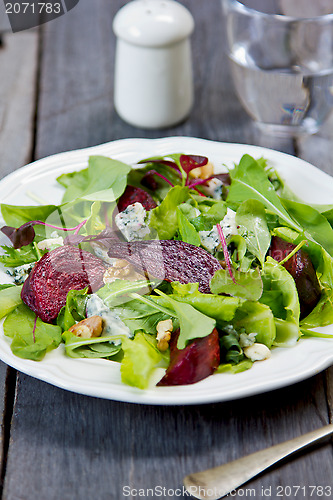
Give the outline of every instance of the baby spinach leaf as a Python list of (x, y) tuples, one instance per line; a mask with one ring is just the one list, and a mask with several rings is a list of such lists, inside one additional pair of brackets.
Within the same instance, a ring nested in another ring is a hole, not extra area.
[(60, 176), (58, 180), (62, 185), (66, 184), (67, 188), (62, 201), (63, 203), (72, 201), (78, 198), (91, 201), (100, 201), (113, 202), (124, 192), (127, 182), (127, 175), (130, 171), (131, 167), (117, 160), (101, 156), (90, 156), (88, 164), (88, 168), (80, 172), (72, 174), (66, 177)]
[(294, 229), (301, 231), (301, 227), (293, 220), (281, 202), (263, 167), (255, 159), (248, 155), (244, 155), (241, 159), (240, 163), (230, 173), (232, 180), (227, 199), (227, 203), (237, 207), (244, 201), (250, 199), (254, 199), (261, 202), (269, 212), (275, 214), (289, 226)]
[(222, 334), (220, 341), (221, 351), (221, 356), (222, 362), (237, 364), (244, 359), (243, 351), (239, 343), (239, 335), (236, 331), (229, 331), (228, 333)]
[(189, 187), (174, 186), (176, 187), (171, 188), (160, 205), (150, 211), (150, 226), (156, 230), (158, 235), (159, 239), (172, 239), (176, 233), (178, 226), (177, 209), (178, 205), (186, 201), (189, 195)]
[(116, 307), (113, 310), (122, 320), (131, 331), (133, 335), (137, 330), (142, 330), (150, 334), (156, 335), (156, 327), (158, 322), (169, 318), (175, 315), (173, 311), (159, 305), (148, 298), (133, 293), (131, 296), (135, 298), (124, 305)]
[(7, 225), (13, 227), (17, 228), (28, 222), (32, 221), (37, 220), (45, 221), (50, 214), (54, 212), (58, 208), (54, 205), (28, 206), (18, 206), (3, 204), (1, 204), (1, 212), (4, 220)]
[(18, 286), (10, 286), (10, 285), (5, 288), (0, 289), (0, 319), (1, 319), (8, 314), (14, 310), (18, 306), (22, 303), (21, 294), (22, 286), (24, 285)]
[[(225, 202), (220, 201), (219, 203), (215, 201), (207, 210), (203, 212), (197, 217), (191, 221), (197, 231), (203, 230), (208, 231), (212, 229), (215, 224), (219, 223), (223, 219), (227, 212), (227, 208)], [(201, 209), (206, 205), (200, 204), (198, 209)]]
[(239, 268), (239, 270), (244, 272), (248, 270), (254, 257), (250, 259), (244, 259), (246, 254), (247, 248), (246, 242), (244, 238), (240, 235), (233, 235), (228, 238), (228, 249), (231, 260), (235, 268)]
[(66, 300), (66, 304), (60, 311), (57, 318), (57, 325), (66, 331), (78, 321), (85, 319), (86, 315), (85, 313), (86, 309), (86, 302), (88, 290), (88, 286), (87, 288), (81, 290), (77, 290), (73, 289), (68, 292)]
[(199, 235), (195, 228), (179, 208), (177, 206), (177, 217), (179, 234), (181, 240), (187, 243), (192, 244), (196, 246), (200, 246), (201, 242)]
[[(121, 342), (124, 337), (110, 336), (104, 336), (86, 339), (81, 338), (76, 336), (69, 331), (65, 331), (62, 336), (63, 342), (64, 340), (66, 353), (69, 357), (76, 358), (108, 358), (118, 354), (121, 350)], [(115, 341), (120, 345), (115, 345)]]
[(11, 349), (14, 354), (22, 358), (38, 361), (42, 360), (47, 352), (57, 347), (61, 341), (61, 327), (45, 323), (39, 318), (37, 318), (35, 332), (34, 328), (36, 316), (28, 307), (22, 304), (9, 314), (5, 320), (3, 325), (4, 333), (8, 337), (12, 338)]
[(261, 264), (264, 263), (266, 254), (270, 245), (271, 238), (269, 230), (267, 225), (264, 206), (260, 201), (250, 199), (245, 201), (238, 207), (235, 218), (237, 225), (240, 226), (239, 232), (244, 238), (247, 244), (248, 251), (257, 257)]
[(284, 199), (282, 202), (285, 207), (296, 221), (302, 226), (305, 236), (310, 236), (313, 240), (321, 245), (329, 254), (333, 256), (333, 229), (325, 216), (311, 206), (293, 201)]
[(88, 184), (88, 168), (76, 172), (66, 173), (68, 174), (63, 174), (56, 179), (59, 184), (66, 188), (66, 190), (63, 196), (62, 201), (64, 203), (68, 202), (80, 197), (81, 194), (84, 190)]
[[(91, 204), (90, 215), (87, 220), (85, 224), (85, 230), (87, 235), (93, 235), (101, 233), (105, 228), (105, 224), (102, 222), (101, 217), (101, 209), (102, 203), (98, 201), (95, 202)], [(115, 208), (115, 204), (113, 204), (114, 206)]]
[(131, 281), (121, 280), (118, 279), (111, 283), (108, 283), (103, 287), (95, 293), (102, 299), (106, 306), (110, 308), (123, 303), (127, 302), (132, 299), (125, 294), (141, 290), (141, 294), (149, 293), (154, 283), (150, 281), (146, 280)]

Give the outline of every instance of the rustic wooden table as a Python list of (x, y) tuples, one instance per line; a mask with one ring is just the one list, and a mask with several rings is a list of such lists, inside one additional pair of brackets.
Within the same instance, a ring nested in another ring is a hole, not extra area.
[[(181, 498), (182, 478), (188, 473), (223, 463), (322, 426), (332, 420), (333, 402), (333, 368), (298, 384), (262, 395), (227, 403), (182, 407), (153, 407), (102, 400), (70, 393), (25, 375), (1, 364), (1, 437), (0, 450), (1, 498), (7, 500), (99, 500), (143, 497), (143, 493), (151, 498)], [(220, 141), (254, 144), (269, 147), (301, 157), (333, 175), (333, 118), (317, 135), (299, 140), (284, 140), (264, 137), (258, 133), (238, 102), (231, 82), (223, 45), (220, 0), (182, 0), (195, 16), (196, 29), (192, 39), (195, 81), (195, 105), (188, 121), (174, 128), (151, 131), (136, 129), (124, 123), (115, 112), (113, 104), (113, 77), (115, 38), (112, 31), (112, 19), (125, 0), (81, 0), (76, 8), (62, 17), (31, 31), (3, 34), (0, 52), (0, 178), (33, 160), (55, 153), (128, 137), (194, 136)], [(320, 498), (320, 489), (312, 491), (311, 486), (333, 487), (332, 444), (328, 443), (273, 469), (243, 486), (233, 497), (280, 498)], [(322, 496), (330, 497), (326, 488)], [(154, 494), (146, 488), (156, 488)]]

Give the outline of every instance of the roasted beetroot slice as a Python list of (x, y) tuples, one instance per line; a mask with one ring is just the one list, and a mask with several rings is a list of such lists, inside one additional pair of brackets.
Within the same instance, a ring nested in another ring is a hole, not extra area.
[(172, 336), (170, 344), (170, 363), (163, 378), (158, 382), (157, 386), (163, 386), (186, 385), (195, 383), (213, 374), (219, 365), (220, 359), (220, 353), (219, 336), (215, 327), (211, 334), (206, 337), (194, 340), (181, 350), (177, 349), (177, 343), (179, 335), (179, 329)]
[[(321, 294), (321, 288), (313, 265), (308, 254), (302, 249), (301, 249), (289, 259), (283, 265), (294, 278), (300, 302), (300, 317), (301, 319), (307, 316), (313, 309), (319, 301)], [(285, 258), (296, 246), (278, 237), (273, 237), (272, 240), (270, 250), (269, 252), (273, 259), (279, 262)]]
[(65, 245), (47, 253), (37, 262), (23, 286), (21, 296), (23, 302), (41, 318), (45, 322), (50, 323), (55, 319), (66, 302), (67, 293), (72, 289), (78, 290), (89, 286), (89, 293), (98, 289), (103, 286), (103, 275), (105, 271), (105, 266), (102, 260), (96, 257), (90, 253), (69, 245)]
[(217, 270), (221, 269), (221, 263), (206, 251), (200, 248), (182, 241), (174, 240), (152, 240), (150, 241), (118, 242), (114, 242), (108, 252), (108, 256), (124, 259), (130, 263), (136, 268), (147, 275), (151, 278), (155, 278), (171, 282), (178, 281), (183, 284), (192, 283), (199, 283), (199, 291), (203, 293), (211, 293), (209, 284), (211, 279)]
[(117, 204), (119, 213), (120, 212), (124, 211), (128, 206), (137, 202), (141, 203), (145, 209), (145, 210), (149, 211), (157, 206), (154, 200), (151, 195), (144, 190), (140, 188), (128, 185), (125, 190), (123, 194), (119, 199)]

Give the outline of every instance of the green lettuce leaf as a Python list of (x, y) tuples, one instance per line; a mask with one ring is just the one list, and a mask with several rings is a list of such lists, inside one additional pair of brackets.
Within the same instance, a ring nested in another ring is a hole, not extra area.
[(8, 288), (15, 287), (15, 285), (13, 284), (8, 284), (4, 283), (6, 284), (0, 284), (0, 291), (4, 290)]
[(172, 239), (176, 234), (178, 227), (177, 206), (187, 200), (189, 195), (189, 188), (180, 186), (176, 186), (171, 188), (164, 199), (159, 206), (153, 209), (149, 212), (150, 216), (150, 227), (154, 228), (157, 232), (159, 239)]
[(270, 348), (275, 340), (276, 332), (276, 328), (273, 313), (269, 307), (259, 302), (245, 301), (239, 308), (232, 323), (237, 332), (238, 331), (244, 328), (246, 333), (256, 333), (256, 342), (265, 344), (266, 346)]
[(236, 374), (247, 370), (251, 368), (253, 364), (253, 362), (249, 359), (245, 359), (236, 364), (227, 363), (219, 364), (221, 365), (217, 368), (216, 373), (231, 373)]
[[(302, 327), (312, 328), (319, 326), (325, 326), (333, 323), (333, 259), (329, 253), (320, 245), (312, 240), (308, 240), (307, 243), (303, 248), (309, 255), (314, 266), (320, 283), (322, 288), (321, 297), (318, 303), (308, 316), (302, 319), (300, 323)], [(302, 237), (297, 233), (286, 228), (276, 228), (274, 234), (281, 237), (287, 241), (296, 245), (301, 241)]]
[(11, 349), (14, 355), (26, 359), (30, 359), (36, 361), (42, 360), (47, 352), (58, 347), (61, 341), (61, 327), (54, 325), (45, 323), (39, 318), (37, 319), (35, 333), (33, 334), (35, 320), (36, 316), (27, 306), (21, 304), (13, 311), (6, 318), (3, 325), (4, 334), (12, 339), (11, 345)]
[(22, 303), (21, 294), (22, 286), (9, 286), (0, 290), (0, 319), (1, 319), (18, 307)]
[(273, 259), (268, 257), (264, 265), (262, 274), (264, 289), (260, 302), (270, 307), (273, 312), (276, 329), (276, 336), (274, 341), (274, 345), (282, 347), (286, 347), (294, 345), (300, 337), (299, 322), (300, 309), (297, 290), (294, 279), (287, 270)]
[[(163, 293), (159, 290), (155, 290), (162, 298), (163, 302), (173, 309), (179, 321), (180, 329), (177, 345), (178, 349), (182, 349), (185, 348), (188, 341), (198, 338), (206, 337), (212, 332), (216, 325), (216, 321), (215, 320), (200, 312), (189, 304), (184, 302), (180, 303), (170, 296)], [(153, 301), (155, 299), (151, 297)]]
[(181, 284), (177, 282), (172, 283), (173, 293), (170, 297), (179, 302), (183, 302), (189, 304), (202, 313), (221, 322), (228, 322), (232, 320), (237, 309), (243, 300), (239, 298), (233, 297), (210, 294), (204, 294), (198, 291), (198, 283), (190, 284)]
[(146, 389), (149, 384), (149, 380), (155, 367), (162, 359), (162, 355), (153, 344), (153, 339), (149, 340), (143, 332), (138, 332), (133, 340), (127, 338), (123, 340), (122, 347), (124, 353), (124, 357), (121, 366), (121, 378), (123, 383), (142, 389)]
[(333, 289), (323, 290), (321, 297), (318, 303), (308, 316), (303, 319), (300, 323), (302, 327), (313, 328), (320, 326), (325, 326), (333, 323)]
[(221, 269), (216, 271), (210, 282), (210, 287), (213, 294), (219, 294), (224, 293), (233, 296), (255, 301), (259, 300), (262, 294), (263, 289), (263, 285), (259, 269), (251, 269), (245, 273), (238, 270), (234, 271), (233, 275), (236, 282), (233, 281), (227, 269)]

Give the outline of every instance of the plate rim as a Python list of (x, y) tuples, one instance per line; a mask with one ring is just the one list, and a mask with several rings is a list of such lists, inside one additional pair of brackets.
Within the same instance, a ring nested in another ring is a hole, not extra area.
[[(258, 384), (254, 381), (248, 390), (238, 390), (233, 394), (220, 392), (202, 393), (199, 398), (194, 393), (184, 394), (189, 387), (203, 387), (205, 380), (191, 386), (181, 386), (169, 388), (160, 387), (143, 391), (123, 384), (118, 388), (113, 388), (111, 392), (103, 387), (97, 390), (87, 383), (84, 387), (79, 383), (60, 378), (43, 368), (43, 361), (39, 362), (18, 358), (11, 353), (9, 346), (10, 342), (5, 338), (2, 330), (0, 342), (0, 359), (14, 368), (28, 375), (65, 390), (88, 396), (131, 403), (158, 405), (180, 405), (207, 404), (217, 402), (229, 401), (267, 392), (288, 386), (306, 379), (324, 370), (333, 363), (333, 349), (331, 353), (324, 351), (326, 355), (310, 367), (300, 372), (268, 384)], [(155, 139), (139, 138), (129, 138), (116, 140), (90, 147), (62, 152), (39, 159), (24, 166), (9, 174), (0, 180), (0, 195), (4, 188), (22, 177), (27, 173), (32, 175), (47, 167), (44, 173), (55, 170), (62, 163), (85, 161), (91, 154), (105, 154), (116, 157), (120, 154), (126, 153), (128, 146), (132, 148), (145, 149), (147, 145), (152, 145), (151, 150), (156, 154), (155, 149), (161, 149), (170, 148), (169, 143), (179, 147), (185, 142), (185, 149), (194, 146), (199, 149), (204, 148), (217, 148), (226, 149), (232, 157), (236, 149), (241, 153), (232, 161), (239, 161), (242, 154), (246, 154), (265, 156), (269, 159), (283, 162), (289, 160), (292, 165), (291, 169), (300, 169), (305, 168), (307, 172), (314, 173), (331, 184), (333, 195), (333, 178), (328, 174), (302, 159), (293, 156), (286, 153), (259, 146), (236, 143), (228, 143), (199, 138), (183, 136), (172, 136)], [(323, 342), (327, 342), (331, 339), (302, 339), (295, 347), (305, 342), (323, 346)], [(217, 374), (213, 377), (224, 377), (228, 374)], [(3, 351), (6, 344), (7, 352)], [(75, 164), (71, 170), (75, 171)]]

